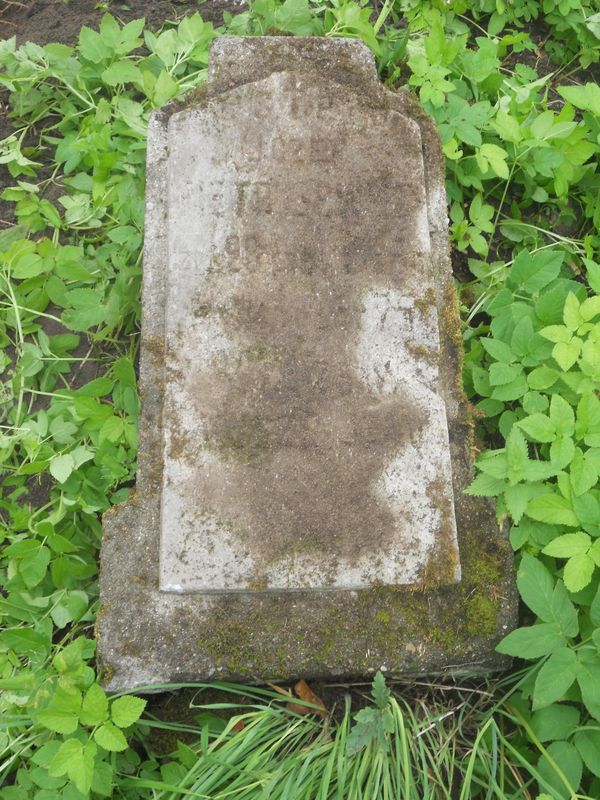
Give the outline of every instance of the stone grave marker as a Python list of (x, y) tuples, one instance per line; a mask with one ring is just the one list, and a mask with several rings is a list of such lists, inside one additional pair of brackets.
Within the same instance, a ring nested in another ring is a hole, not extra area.
[(460, 386), (460, 331), (448, 254), (443, 165), (435, 127), (408, 95), (388, 92), (377, 81), (372, 56), (363, 44), (345, 39), (246, 38), (222, 37), (212, 47), (208, 84), (181, 104), (172, 103), (152, 115), (149, 131), (140, 387), (143, 401), (137, 493), (105, 516), (98, 632), (106, 688), (121, 689), (161, 682), (211, 678), (257, 680), (363, 674), (380, 668), (402, 674), (456, 669), (487, 671), (503, 664), (492, 647), (514, 621), (510, 554), (489, 504), (461, 494), (470, 479), (471, 420)]

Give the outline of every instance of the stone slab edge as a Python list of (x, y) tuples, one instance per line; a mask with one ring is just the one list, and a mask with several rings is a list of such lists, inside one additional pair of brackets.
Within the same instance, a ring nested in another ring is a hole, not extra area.
[[(213, 47), (219, 49), (219, 67), (211, 69), (212, 81), (180, 103), (172, 103), (153, 113), (150, 121), (147, 167), (147, 215), (143, 289), (144, 303), (140, 373), (143, 419), (140, 434), (137, 489), (128, 501), (105, 513), (101, 565), (101, 605), (96, 626), (104, 687), (113, 692), (158, 684), (212, 679), (246, 681), (285, 680), (299, 677), (362, 676), (382, 668), (392, 675), (489, 672), (508, 667), (508, 659), (493, 652), (495, 644), (516, 624), (517, 602), (510, 547), (497, 523), (491, 503), (461, 494), (472, 478), (471, 447), (472, 437), (471, 410), (462, 390), (460, 322), (449, 257), (443, 159), (435, 125), (408, 93), (391, 93), (376, 81), (373, 58), (364, 44), (346, 39), (271, 37), (244, 39), (221, 37)], [(443, 366), (440, 377), (447, 408), (463, 579), (459, 585), (435, 589), (435, 575), (419, 590), (384, 587), (361, 591), (214, 595), (177, 595), (158, 592), (159, 508), (161, 473), (161, 424), (164, 354), (164, 304), (167, 251), (165, 216), (168, 117), (173, 113), (251, 79), (243, 64), (247, 49), (262, 48), (265, 74), (252, 74), (251, 81), (290, 67), (305, 71), (310, 63), (336, 81), (368, 93), (373, 103), (391, 108), (418, 121), (423, 141), (433, 266), (438, 282), (438, 307)]]

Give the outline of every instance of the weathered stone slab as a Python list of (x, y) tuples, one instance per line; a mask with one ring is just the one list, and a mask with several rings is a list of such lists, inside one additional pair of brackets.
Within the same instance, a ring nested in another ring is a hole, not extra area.
[(469, 479), (468, 410), (460, 389), (460, 340), (447, 251), (447, 224), (439, 143), (430, 123), (405, 95), (393, 95), (377, 84), (371, 56), (363, 45), (347, 40), (268, 38), (218, 40), (212, 49), (209, 85), (183, 106), (172, 105), (154, 114), (149, 133), (141, 382), (143, 399), (137, 496), (106, 517), (102, 561), (102, 611), (98, 628), (109, 689), (184, 678), (285, 678), (301, 674), (358, 674), (381, 667), (407, 672), (439, 670), (451, 664), (490, 669), (501, 662), (489, 649), (510, 623), (514, 605), (508, 551), (488, 505), (460, 494)]
[[(363, 588), (379, 584), (413, 584), (421, 580), (433, 558), (447, 565), (442, 578), (451, 581), (460, 578), (445, 405), (438, 389), (439, 336), (432, 274), (422, 151), (417, 123), (391, 110), (368, 107), (368, 97), (342, 88), (327, 96), (331, 82), (315, 76), (280, 72), (209, 101), (204, 108), (176, 112), (169, 121), (168, 204), (168, 281), (166, 297), (166, 358), (160, 584), (163, 591), (216, 591), (260, 589)], [(400, 149), (406, 169), (396, 169)], [(379, 137), (382, 143), (374, 152), (370, 143)]]

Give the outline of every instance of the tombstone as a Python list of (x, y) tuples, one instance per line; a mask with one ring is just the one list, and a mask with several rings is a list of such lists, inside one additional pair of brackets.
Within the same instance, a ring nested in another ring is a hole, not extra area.
[(461, 386), (461, 336), (448, 252), (443, 162), (435, 126), (407, 94), (389, 92), (378, 82), (372, 57), (364, 44), (347, 39), (222, 37), (212, 47), (208, 84), (185, 101), (154, 112), (149, 130), (140, 383), (143, 405), (137, 490), (130, 500), (105, 514), (98, 633), (105, 685), (111, 691), (164, 682), (217, 679), (257, 681), (326, 676), (358, 676), (380, 669), (403, 675), (449, 670), (490, 671), (506, 663), (492, 649), (515, 621), (510, 551), (488, 502), (462, 495), (471, 478), (472, 419)]

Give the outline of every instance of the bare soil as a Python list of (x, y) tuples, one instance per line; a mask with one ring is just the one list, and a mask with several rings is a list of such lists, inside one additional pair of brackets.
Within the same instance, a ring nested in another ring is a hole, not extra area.
[(145, 17), (150, 28), (157, 28), (166, 20), (177, 19), (194, 11), (200, 11), (204, 19), (217, 25), (222, 23), (223, 10), (238, 11), (241, 5), (233, 0), (210, 0), (202, 4), (195, 0), (183, 0), (179, 3), (168, 0), (155, 0), (149, 3), (142, 0), (129, 0), (125, 2), (95, 2), (91, 0), (0, 0), (0, 39), (16, 35), (18, 44), (30, 41), (43, 45), (52, 42), (75, 44), (82, 25), (97, 28), (104, 13), (109, 12), (122, 22)]

